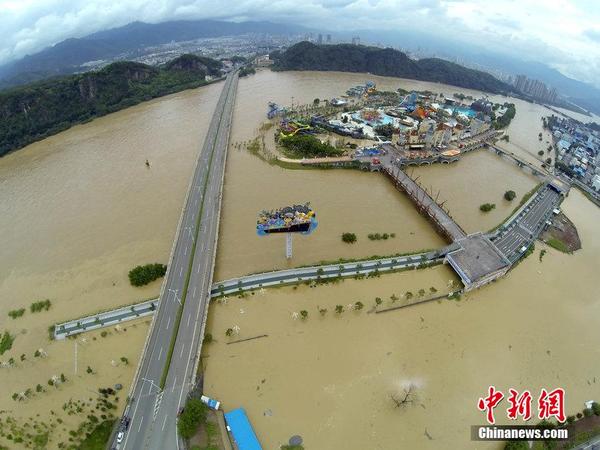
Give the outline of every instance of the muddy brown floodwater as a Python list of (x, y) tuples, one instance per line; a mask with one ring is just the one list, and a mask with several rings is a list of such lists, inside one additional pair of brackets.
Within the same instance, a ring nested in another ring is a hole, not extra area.
[[(278, 289), (211, 307), (209, 330), (216, 338), (205, 358), (207, 390), (229, 407), (245, 406), (266, 449), (286, 441), (293, 434), (302, 434), (308, 448), (404, 448), (469, 448), (466, 427), (482, 420), (473, 403), (491, 382), (502, 388), (562, 385), (567, 389), (569, 411), (581, 409), (583, 400), (600, 397), (593, 377), (600, 379), (594, 321), (600, 311), (594, 284), (598, 262), (597, 209), (575, 191), (565, 203), (566, 213), (578, 228), (584, 248), (571, 257), (549, 249), (541, 264), (534, 254), (506, 278), (457, 302), (432, 303), (384, 314), (368, 314), (376, 295), (387, 300), (393, 294), (434, 287), (441, 293), (454, 276), (446, 266), (327, 286)], [(47, 342), (47, 327), (52, 323), (158, 295), (160, 281), (140, 289), (129, 286), (126, 272), (136, 264), (166, 262), (193, 166), (222, 85), (217, 84), (148, 102), (71, 129), (0, 159), (0, 331), (7, 330), (17, 337), (11, 350), (0, 357), (1, 362), (13, 356), (19, 364), (0, 373), (7, 389), (0, 395), (0, 408), (23, 420), (37, 412), (43, 420), (67, 398), (82, 399), (99, 386), (122, 383), (127, 391), (145, 338), (145, 324), (80, 342), (78, 375), (74, 375), (74, 341)], [(271, 166), (232, 145), (227, 164), (216, 279), (287, 266), (282, 237), (257, 237), (254, 228), (258, 210), (310, 200), (321, 222), (313, 235), (295, 238), (293, 265), (309, 264), (323, 259), (356, 258), (439, 247), (445, 243), (405, 198), (380, 175), (343, 170), (293, 171)], [(500, 196), (511, 187), (520, 196), (537, 181), (490, 153), (480, 152), (466, 157), (454, 166), (419, 168), (420, 177), (440, 193), (458, 222), (470, 231), (492, 228), (511, 210)], [(383, 89), (425, 89), (448, 93), (477, 93), (443, 85), (358, 74), (262, 71), (240, 81), (231, 143), (251, 140), (264, 119), (267, 101), (305, 103), (342, 94), (348, 87), (373, 78)], [(506, 149), (537, 163), (541, 117), (551, 112), (542, 107), (518, 102)], [(61, 388), (19, 403), (11, 400), (12, 391), (32, 387), (54, 372), (64, 372), (70, 381)], [(400, 410), (392, 407), (389, 396), (408, 381), (416, 384), (417, 405)], [(53, 303), (49, 311), (9, 320), (7, 312), (48, 297)], [(270, 337), (227, 346), (224, 329), (239, 324), (241, 338), (264, 333)], [(361, 300), (366, 308), (334, 317), (333, 306)], [(367, 233), (396, 233), (395, 239), (369, 242)], [(340, 234), (347, 231), (358, 234), (356, 245), (342, 244)], [(483, 202), (497, 203), (497, 209), (484, 217), (477, 208)], [(309, 310), (307, 322), (292, 320), (293, 311)], [(48, 447), (53, 448), (75, 421), (70, 420)], [(40, 347), (49, 353), (43, 361), (30, 356)], [(318, 317), (316, 304), (330, 309), (325, 318)], [(89, 365), (98, 373), (91, 375), (80, 373)], [(131, 365), (118, 364), (122, 355), (129, 359)]]
[[(578, 226), (585, 248), (571, 256), (548, 248), (541, 264), (538, 258), (542, 243), (536, 252), (500, 281), (462, 297), (460, 301), (445, 300), (380, 314), (368, 313), (379, 296), (391, 307), (390, 296), (434, 287), (440, 292), (447, 292), (447, 282), (455, 276), (446, 266), (361, 280), (348, 280), (336, 285), (272, 289), (243, 299), (231, 297), (226, 304), (215, 303), (209, 313), (208, 329), (217, 340), (204, 348), (205, 388), (207, 394), (222, 401), (226, 410), (244, 406), (264, 448), (277, 448), (295, 434), (303, 436), (306, 449), (500, 449), (501, 443), (470, 442), (470, 425), (484, 424), (484, 416), (477, 409), (477, 401), (491, 383), (506, 393), (511, 386), (519, 391), (529, 389), (536, 396), (541, 388), (565, 387), (567, 414), (574, 414), (584, 408), (583, 401), (600, 398), (600, 351), (597, 344), (597, 328), (600, 306), (595, 283), (600, 247), (595, 236), (600, 213), (578, 192), (572, 192), (563, 207)], [(400, 395), (408, 385), (414, 385), (415, 403), (396, 409), (390, 395)], [(240, 331), (232, 340), (267, 334), (267, 337), (229, 345), (224, 330), (238, 326)], [(347, 305), (358, 300), (366, 305), (362, 311), (333, 312), (336, 304)], [(503, 405), (495, 411), (500, 423), (507, 423)], [(294, 319), (293, 312), (309, 311), (307, 320)], [(329, 309), (323, 318), (318, 308)]]

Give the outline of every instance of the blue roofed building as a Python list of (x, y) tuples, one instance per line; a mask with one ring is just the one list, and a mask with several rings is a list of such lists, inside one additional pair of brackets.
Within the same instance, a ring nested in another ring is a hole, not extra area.
[(224, 414), (227, 425), (233, 437), (237, 449), (242, 450), (263, 450), (245, 412), (244, 408), (239, 408)]

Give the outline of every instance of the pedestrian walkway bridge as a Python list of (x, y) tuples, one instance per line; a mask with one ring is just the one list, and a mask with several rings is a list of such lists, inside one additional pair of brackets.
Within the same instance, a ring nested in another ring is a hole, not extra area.
[(451, 242), (467, 237), (465, 231), (457, 224), (446, 210), (441, 206), (415, 181), (399, 168), (387, 164), (382, 168), (382, 172), (389, 177), (397, 188), (407, 194), (410, 199), (414, 202), (417, 209), (432, 222), (438, 231)]

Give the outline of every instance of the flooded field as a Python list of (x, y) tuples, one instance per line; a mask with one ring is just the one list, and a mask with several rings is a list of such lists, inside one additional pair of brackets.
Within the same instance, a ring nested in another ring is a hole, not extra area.
[[(538, 250), (502, 280), (457, 301), (445, 300), (379, 314), (371, 313), (376, 297), (382, 297), (384, 306), (393, 305), (389, 297), (432, 287), (443, 293), (453, 275), (445, 266), (363, 280), (348, 280), (336, 285), (275, 289), (243, 299), (231, 297), (226, 304), (215, 304), (210, 311), (209, 330), (217, 341), (205, 347), (206, 391), (223, 402), (225, 409), (244, 406), (265, 448), (276, 448), (297, 433), (303, 437), (306, 448), (383, 449), (409, 448), (420, 449), (500, 449), (500, 443), (470, 442), (470, 426), (485, 422), (475, 403), (491, 383), (505, 392), (510, 386), (518, 390), (565, 387), (569, 415), (583, 409), (583, 401), (600, 396), (600, 367), (596, 328), (600, 305), (593, 286), (600, 247), (594, 235), (600, 211), (590, 207), (583, 195), (573, 192), (565, 203), (565, 210), (578, 226), (585, 248), (571, 257), (549, 248), (541, 263)], [(399, 396), (412, 384), (415, 403), (397, 409), (391, 395)], [(360, 311), (350, 311), (346, 305), (360, 300), (366, 306)], [(227, 339), (225, 329), (238, 325), (240, 334)], [(267, 337), (228, 345), (229, 341), (267, 334)], [(308, 310), (308, 319), (294, 319), (293, 312)], [(333, 312), (337, 303), (347, 310), (340, 314)], [(322, 317), (317, 308), (328, 309)]]
[[(93, 414), (102, 421), (101, 414), (119, 416), (123, 409), (149, 327), (150, 319), (140, 320), (102, 331), (89, 332), (74, 339), (59, 341), (49, 341), (47, 337), (47, 313), (41, 312), (29, 317), (25, 316), (14, 320), (9, 328), (15, 337), (12, 349), (1, 356), (0, 361), (7, 363), (11, 358), (15, 361), (13, 367), (0, 367), (0, 378), (2, 382), (2, 390), (0, 394), (0, 444), (12, 448), (23, 448), (5, 437), (12, 430), (4, 423), (11, 418), (17, 422), (17, 430), (32, 425), (34, 419), (50, 427), (49, 443), (42, 448), (58, 448), (59, 443), (69, 441), (69, 432), (78, 428), (80, 424), (87, 421), (87, 414)], [(123, 387), (116, 395), (115, 409), (108, 411), (98, 411), (88, 406), (76, 414), (70, 402), (95, 402), (99, 388), (114, 388), (118, 383)], [(54, 387), (47, 383), (53, 378), (60, 380), (63, 374), (65, 382), (58, 381)], [(17, 436), (13, 428), (12, 435)]]

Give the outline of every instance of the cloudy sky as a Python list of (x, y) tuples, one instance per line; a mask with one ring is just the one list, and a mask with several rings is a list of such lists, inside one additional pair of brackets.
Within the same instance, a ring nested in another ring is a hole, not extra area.
[(368, 29), (403, 31), (410, 28), (425, 34), (433, 33), (442, 39), (446, 36), (479, 44), (529, 60), (544, 62), (569, 76), (600, 86), (600, 1), (594, 0), (53, 0), (52, 0), (0, 0), (0, 65), (70, 37), (80, 37), (93, 32), (126, 24), (132, 21), (158, 22), (166, 20), (212, 18), (230, 20), (268, 20), (276, 22), (291, 22), (311, 27), (329, 30)]

